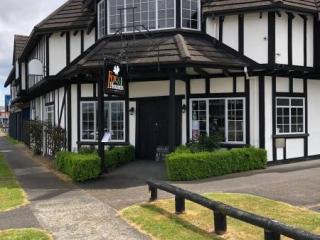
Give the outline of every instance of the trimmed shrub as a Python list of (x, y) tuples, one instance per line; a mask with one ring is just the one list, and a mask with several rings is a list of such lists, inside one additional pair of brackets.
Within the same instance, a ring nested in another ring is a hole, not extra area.
[(133, 146), (129, 145), (130, 146), (125, 146), (115, 147), (109, 150), (105, 151), (105, 159), (106, 163), (105, 164), (107, 168), (111, 168), (118, 167), (125, 164), (126, 163), (131, 162), (135, 160), (135, 149)]
[(263, 169), (266, 167), (267, 159), (267, 155), (265, 149), (247, 148), (240, 148), (238, 149), (233, 149), (229, 151), (201, 152), (197, 153), (179, 152), (175, 152), (167, 155), (166, 162), (167, 174), (169, 179), (175, 181), (179, 181), (201, 179), (215, 176), (219, 176), (232, 173), (252, 170), (257, 169)]
[(85, 181), (91, 179), (97, 178), (100, 174), (101, 162), (99, 156), (96, 154), (83, 154), (68, 152), (58, 152), (54, 161), (54, 166), (55, 164), (56, 169), (70, 176), (74, 181), (79, 182)]

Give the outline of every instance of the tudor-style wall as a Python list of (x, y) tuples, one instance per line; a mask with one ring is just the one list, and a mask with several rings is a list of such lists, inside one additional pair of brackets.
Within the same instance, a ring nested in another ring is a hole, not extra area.
[[(286, 64), (298, 66), (305, 66), (312, 67), (314, 55), (313, 48), (314, 35), (313, 15), (309, 14), (288, 13), (284, 11), (280, 11), (276, 13), (258, 12), (221, 16), (207, 16), (206, 21), (206, 29), (207, 33), (248, 57), (261, 64), (272, 63), (274, 55), (274, 62), (278, 64)], [(273, 30), (275, 36), (273, 37)]]

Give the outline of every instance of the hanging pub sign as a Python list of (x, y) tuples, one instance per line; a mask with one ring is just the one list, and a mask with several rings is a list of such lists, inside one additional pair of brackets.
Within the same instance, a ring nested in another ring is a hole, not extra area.
[(114, 95), (124, 95), (125, 93), (124, 84), (121, 69), (119, 64), (110, 64), (110, 63), (106, 65), (105, 72), (106, 74), (104, 86), (104, 90), (105, 94)]

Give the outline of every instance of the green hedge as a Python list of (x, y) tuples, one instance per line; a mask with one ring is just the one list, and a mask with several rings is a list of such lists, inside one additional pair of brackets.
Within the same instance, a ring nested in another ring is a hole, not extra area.
[(111, 149), (106, 151), (105, 154), (106, 167), (109, 168), (118, 167), (127, 163), (135, 160), (135, 149), (132, 145), (128, 146), (115, 147)]
[(75, 181), (80, 182), (84, 181), (98, 177), (100, 173), (101, 163), (99, 156), (96, 154), (83, 154), (68, 152), (58, 152), (55, 159), (54, 163), (56, 168), (60, 171), (68, 175)]
[(216, 176), (256, 169), (262, 169), (266, 167), (267, 159), (267, 154), (264, 149), (246, 148), (241, 148), (237, 149), (233, 149), (229, 151), (202, 152), (196, 153), (190, 153), (181, 151), (172, 153), (167, 156), (166, 161), (167, 175), (170, 180), (177, 181), (201, 179)]

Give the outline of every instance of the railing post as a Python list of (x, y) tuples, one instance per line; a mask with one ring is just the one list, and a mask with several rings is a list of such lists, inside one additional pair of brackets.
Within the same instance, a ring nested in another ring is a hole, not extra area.
[(180, 214), (184, 212), (185, 210), (185, 198), (179, 196), (175, 196), (175, 206), (176, 214)]
[(154, 201), (157, 200), (158, 195), (157, 192), (157, 188), (152, 186), (149, 186), (149, 190), (151, 193), (150, 201)]
[(264, 239), (267, 240), (279, 240), (281, 239), (281, 235), (279, 233), (271, 231), (267, 229), (265, 229), (264, 232)]
[(227, 230), (227, 220), (226, 215), (222, 214), (223, 213), (217, 212), (215, 210), (214, 215), (214, 227), (215, 233), (219, 235), (223, 235)]

